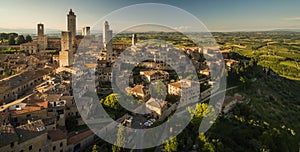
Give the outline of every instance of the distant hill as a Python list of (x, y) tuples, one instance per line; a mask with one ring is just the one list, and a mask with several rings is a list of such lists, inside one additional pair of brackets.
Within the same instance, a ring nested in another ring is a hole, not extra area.
[(275, 29), (273, 30), (269, 30), (272, 31), (277, 31), (290, 32), (300, 32), (300, 29)]
[[(14, 32), (20, 34), (27, 35), (25, 34), (36, 35), (36, 29), (12, 29), (4, 28), (0, 28), (0, 33), (7, 33)], [(45, 33), (46, 35), (50, 34), (50, 35), (54, 34), (58, 34), (62, 31), (61, 30), (55, 29), (45, 29)]]

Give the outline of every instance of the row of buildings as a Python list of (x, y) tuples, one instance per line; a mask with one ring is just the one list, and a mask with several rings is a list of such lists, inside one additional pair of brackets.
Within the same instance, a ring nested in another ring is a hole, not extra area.
[[(31, 42), (23, 44), (19, 47), (27, 53), (11, 54), (2, 54), (0, 61), (1, 68), (0, 72), (6, 72), (6, 68), (17, 73), (1, 77), (0, 84), (0, 114), (0, 151), (11, 152), (15, 151), (22, 152), (42, 152), (46, 151), (63, 152), (80, 151), (94, 143), (97, 137), (93, 132), (86, 127), (82, 129), (76, 129), (76, 126), (83, 126), (85, 125), (78, 111), (79, 105), (75, 103), (73, 94), (72, 82), (78, 78), (72, 78), (72, 74), (76, 73), (78, 77), (86, 77), (89, 72), (72, 67), (75, 51), (83, 37), (76, 35), (76, 15), (71, 9), (67, 16), (67, 31), (63, 31), (60, 38), (50, 38), (45, 35), (44, 30), (44, 24), (37, 24), (37, 38)], [(83, 27), (83, 36), (90, 36), (90, 27)], [(88, 89), (87, 87), (75, 93), (79, 95), (84, 96)], [(86, 97), (84, 102), (92, 102), (92, 98)], [(52, 50), (59, 53), (59, 55), (51, 55)]]

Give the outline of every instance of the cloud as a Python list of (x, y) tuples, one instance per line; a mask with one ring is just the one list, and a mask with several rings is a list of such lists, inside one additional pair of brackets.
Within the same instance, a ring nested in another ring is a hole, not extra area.
[(300, 21), (300, 17), (293, 17), (289, 18), (284, 18), (284, 20), (291, 21)]

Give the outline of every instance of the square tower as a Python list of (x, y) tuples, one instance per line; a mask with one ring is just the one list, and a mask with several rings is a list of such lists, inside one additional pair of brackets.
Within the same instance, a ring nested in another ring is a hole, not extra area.
[(86, 26), (82, 28), (82, 36), (89, 36), (90, 34), (90, 27), (88, 26)]
[(61, 36), (61, 51), (59, 53), (59, 61), (60, 67), (69, 66), (71, 66), (73, 63), (73, 52), (72, 41), (71, 32), (69, 31), (62, 31)]
[(67, 16), (67, 31), (70, 31), (71, 33), (72, 44), (74, 47), (75, 43), (76, 29), (76, 16), (74, 12), (73, 13), (72, 9), (70, 9), (69, 14)]
[(38, 39), (37, 37), (38, 43), (38, 50), (45, 50), (47, 48), (48, 44), (48, 40), (46, 36), (44, 34), (44, 24), (39, 23), (41, 24), (37, 24), (37, 31)]

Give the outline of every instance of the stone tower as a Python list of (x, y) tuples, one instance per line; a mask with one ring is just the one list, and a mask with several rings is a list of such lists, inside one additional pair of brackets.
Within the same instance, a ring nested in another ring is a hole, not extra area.
[(137, 42), (137, 35), (136, 34), (132, 34), (132, 46), (135, 46)]
[(106, 50), (106, 60), (110, 61), (114, 59), (112, 44), (112, 30), (109, 29), (109, 25), (107, 21), (104, 22), (103, 31), (103, 42), (104, 50)]
[(43, 37), (44, 35), (44, 25), (40, 23), (41, 24), (37, 24), (37, 31), (38, 33), (37, 32), (38, 37)]
[(90, 27), (88, 26), (86, 26), (82, 28), (82, 36), (89, 36), (90, 34)]
[(73, 13), (72, 9), (70, 9), (69, 14), (67, 16), (67, 31), (70, 31), (71, 33), (72, 44), (74, 47), (75, 43), (76, 29), (76, 16), (74, 12)]
[(37, 24), (37, 31), (38, 39), (37, 37), (38, 45), (38, 49), (41, 50), (45, 50), (47, 47), (47, 42), (48, 44), (47, 38), (44, 34), (44, 25), (40, 23), (41, 24)]
[(103, 27), (103, 40), (104, 44), (108, 44), (106, 43), (110, 40), (107, 38), (109, 38), (107, 34), (109, 33), (107, 33), (109, 30), (109, 25), (107, 21), (105, 21)]
[(70, 31), (62, 31), (61, 36), (61, 51), (59, 53), (59, 61), (60, 67), (68, 66), (72, 65), (73, 61), (73, 53), (72, 40), (72, 36)]

